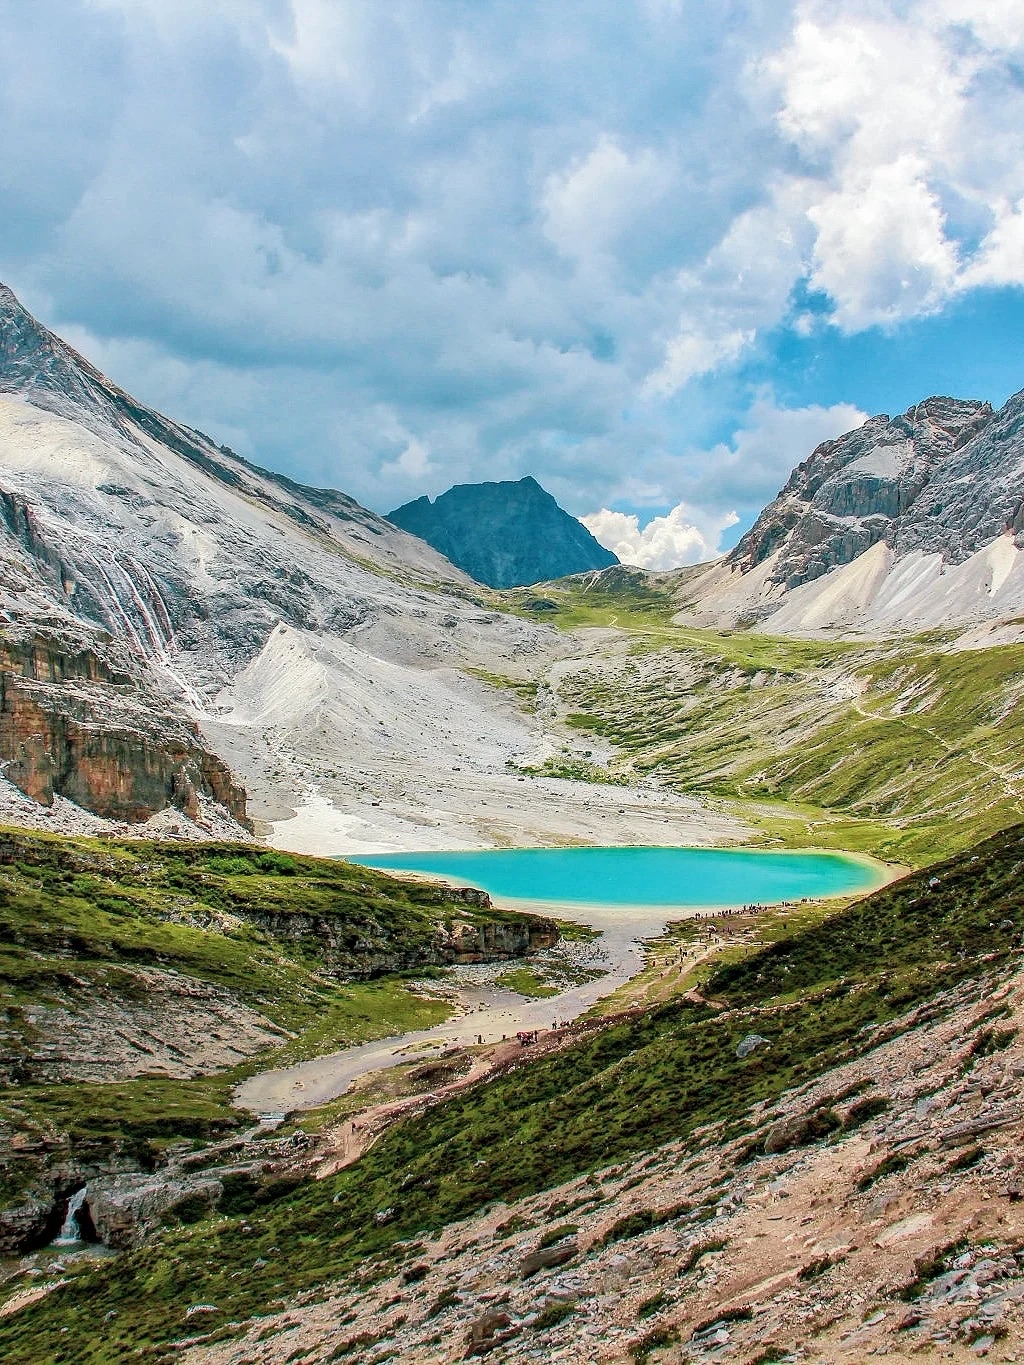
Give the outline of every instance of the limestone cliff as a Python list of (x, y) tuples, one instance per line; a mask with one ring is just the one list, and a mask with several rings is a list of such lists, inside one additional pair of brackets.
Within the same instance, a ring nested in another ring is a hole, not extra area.
[(898, 416), (875, 415), (857, 429), (819, 446), (794, 469), (785, 486), (725, 560), (677, 573), (674, 594), (686, 620), (709, 625), (760, 625), (779, 633), (839, 629), (873, 634), (1016, 621), (1024, 607), (1024, 395), (1017, 393), (997, 412), (987, 402), (930, 396)]
[(131, 658), (98, 637), (81, 632), (8, 628), (0, 633), (0, 765), (6, 777), (34, 801), (48, 807), (58, 794), (107, 819), (141, 822), (169, 806), (176, 806), (195, 821), (201, 818), (201, 796), (219, 803), (246, 828), (245, 792), (225, 764), (204, 745), (196, 725), (156, 692)]
[[(819, 447), (794, 470), (783, 489), (729, 556), (729, 562), (750, 570), (779, 549), (769, 578), (791, 589), (853, 559), (881, 539), (899, 553), (915, 549), (937, 550), (956, 563), (1021, 520), (1022, 495), (1006, 464), (1010, 451), (1004, 448), (1008, 415), (1002, 412), (993, 441), (994, 411), (989, 403), (932, 396), (896, 418), (876, 415), (859, 428)], [(1024, 402), (1019, 398), (1008, 422), (1016, 432)], [(1013, 469), (1024, 459), (1024, 448), (1013, 450)]]

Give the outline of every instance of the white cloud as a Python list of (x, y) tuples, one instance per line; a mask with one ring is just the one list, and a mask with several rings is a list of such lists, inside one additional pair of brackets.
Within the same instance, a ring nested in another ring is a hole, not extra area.
[(621, 562), (654, 570), (666, 570), (706, 560), (719, 554), (719, 543), (723, 531), (739, 521), (737, 514), (731, 511), (717, 517), (704, 515), (684, 503), (680, 503), (665, 515), (655, 517), (641, 529), (638, 515), (604, 509), (578, 518), (601, 544), (616, 554)]
[(650, 149), (643, 149), (631, 156), (611, 137), (603, 134), (587, 156), (567, 170), (553, 173), (545, 182), (542, 203), (546, 233), (565, 256), (578, 257), (612, 250), (619, 236), (637, 219), (649, 211), (670, 186), (672, 177), (669, 167)]
[[(1024, 39), (1024, 0), (877, 0), (800, 0), (790, 32), (782, 45), (752, 61), (747, 73), (758, 99), (800, 161), (763, 185), (761, 202), (739, 214), (700, 265), (680, 272), (676, 282), (682, 321), (644, 385), (647, 396), (665, 397), (697, 377), (741, 361), (760, 334), (788, 318), (793, 287), (802, 279), (830, 300), (826, 320), (851, 333), (934, 313), (967, 289), (987, 284), (1024, 284), (1018, 205), (1024, 201), (1024, 94), (1011, 72)], [(798, 312), (788, 320), (799, 335), (809, 332), (809, 317)], [(988, 221), (988, 232), (977, 234), (977, 223)]]
[(716, 557), (724, 530), (739, 523), (738, 506), (750, 516), (775, 496), (793, 469), (820, 444), (861, 426), (867, 415), (851, 404), (782, 408), (768, 391), (759, 395), (730, 439), (709, 449), (692, 449), (675, 456), (664, 456), (647, 467), (657, 477), (645, 487), (627, 479), (617, 492), (622, 501), (666, 502), (683, 490), (684, 496), (669, 513), (655, 517), (641, 529), (639, 515), (604, 508), (579, 518), (602, 544), (616, 553), (622, 562), (654, 569), (667, 569)]
[(759, 506), (771, 500), (786, 481), (792, 469), (824, 441), (833, 439), (862, 425), (868, 415), (851, 404), (841, 403), (829, 406), (813, 405), (797, 408), (780, 408), (771, 392), (764, 392), (753, 402), (743, 422), (730, 439), (700, 454), (700, 475), (690, 495), (705, 505), (742, 504)]
[[(806, 214), (816, 230), (808, 281), (832, 300), (831, 320), (849, 333), (934, 312), (959, 292), (983, 282), (1024, 283), (1024, 258), (1006, 247), (1014, 233), (1004, 205), (1024, 193), (1021, 128), (1024, 97), (1009, 73), (1008, 58), (1024, 37), (1024, 7), (1019, 0), (920, 0), (905, 7), (890, 5), (827, 4), (806, 0), (789, 44), (760, 68), (780, 89), (777, 123), (819, 177), (820, 191)], [(996, 224), (978, 248), (971, 227), (986, 216)], [(963, 224), (952, 221), (943, 205), (955, 205)]]
[(660, 367), (645, 379), (641, 392), (646, 397), (662, 397), (672, 394), (693, 379), (711, 372), (737, 359), (746, 346), (754, 340), (754, 330), (741, 331), (735, 329), (716, 336), (701, 332), (681, 331), (668, 342), (664, 359)]
[(927, 0), (921, 7), (922, 18), (927, 22), (962, 26), (972, 31), (979, 41), (994, 51), (1005, 51), (1024, 47), (1024, 0)]
[(765, 61), (761, 69), (778, 83), (781, 99), (776, 119), (786, 135), (806, 153), (822, 153), (840, 163), (840, 170), (871, 167), (912, 150), (942, 155), (962, 117), (966, 88), (973, 66), (945, 43), (943, 33), (921, 24), (913, 13), (901, 20), (895, 7), (881, 5), (869, 10), (853, 4), (822, 4), (812, 1), (801, 6), (802, 16), (783, 50)]
[(887, 165), (874, 166), (858, 178), (850, 177), (839, 190), (811, 208), (807, 214), (817, 230), (810, 279), (811, 286), (829, 295), (834, 303), (832, 320), (847, 331), (858, 331), (877, 324), (883, 325), (939, 309), (954, 287), (958, 269), (957, 247), (946, 237), (943, 213), (925, 178), (925, 167), (907, 154)]
[(697, 267), (681, 271), (675, 280), (673, 293), (680, 316), (676, 333), (667, 339), (661, 364), (645, 378), (641, 391), (644, 397), (665, 397), (682, 388), (693, 379), (723, 368), (737, 361), (754, 342), (760, 329), (774, 325), (785, 312), (791, 290), (805, 269), (811, 234), (806, 215), (813, 187), (804, 179), (781, 177), (768, 187), (765, 201), (737, 215), (725, 234)]
[(1015, 205), (1003, 204), (997, 208), (995, 224), (981, 243), (975, 258), (962, 277), (961, 282), (962, 287), (1012, 285), (1024, 283), (1024, 198)]
[(387, 462), (380, 467), (381, 478), (388, 479), (395, 477), (414, 482), (422, 479), (433, 472), (435, 468), (424, 445), (413, 437), (395, 460)]
[[(53, 0), (16, 8), (0, 46), (0, 115), (5, 131), (0, 272), (57, 326), (76, 324), (116, 379), (143, 399), (225, 438), (259, 461), (385, 506), (457, 481), (538, 473), (567, 505), (734, 505), (704, 492), (728, 474), (747, 502), (762, 475), (697, 447), (694, 427), (744, 426), (751, 384), (771, 377), (775, 342), (785, 328), (829, 346), (826, 329), (889, 326), (942, 308), (970, 288), (1024, 283), (1024, 88), (1019, 81), (1024, 0), (740, 0), (732, 11), (675, 0), (597, 0), (571, 10), (540, 3), (326, 0)], [(663, 491), (654, 499), (622, 497), (622, 485)]]

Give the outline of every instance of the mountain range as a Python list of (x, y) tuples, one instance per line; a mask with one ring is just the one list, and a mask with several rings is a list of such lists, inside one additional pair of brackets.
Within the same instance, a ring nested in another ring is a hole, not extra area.
[[(899, 418), (879, 417), (812, 452), (727, 558), (661, 575), (616, 564), (499, 593), (418, 538), (343, 495), (282, 478), (137, 402), (0, 291), (0, 1290), (0, 1354), (13, 1364), (181, 1359), (196, 1364), (463, 1359), (742, 1362), (1019, 1355), (1024, 1335), (1022, 858), (1024, 823), (1020, 394), (997, 412), (983, 403), (931, 397)], [(417, 849), (735, 843), (855, 851), (887, 860), (893, 883), (848, 906), (802, 901), (682, 919), (638, 953), (630, 914), (608, 935), (638, 971), (580, 1017), (613, 959), (585, 928), (495, 907), (481, 890), (394, 879), (327, 854)], [(531, 528), (558, 507), (532, 482), (455, 491), (481, 522), (481, 500), (539, 509)], [(357, 1080), (326, 1106), (302, 1088), (342, 1050)], [(509, 998), (546, 1021), (539, 1042), (502, 1037)], [(248, 1087), (283, 1097), (281, 1113), (245, 1114)], [(62, 1229), (119, 1252), (96, 1261)]]
[(543, 810), (519, 774), (522, 766), (542, 767), (566, 748), (543, 712), (520, 704), (536, 670), (574, 652), (566, 636), (488, 592), (421, 540), (336, 491), (309, 488), (263, 469), (133, 399), (33, 318), (7, 288), (0, 295), (0, 650), (0, 815), (17, 823), (74, 834), (130, 827), (193, 837), (261, 835), (310, 852), (351, 851), (599, 839), (610, 809), (634, 841), (650, 840), (662, 816), (680, 822), (699, 841), (734, 828), (728, 819), (697, 828), (695, 803), (673, 793), (620, 798), (614, 789), (552, 781)]
[[(310, 488), (257, 466), (132, 398), (30, 315), (7, 288), (0, 287), (0, 743), (6, 806), (18, 819), (82, 828), (81, 810), (107, 821), (178, 820), (182, 830), (271, 831), (302, 847), (416, 847), (443, 830), (452, 846), (597, 833), (602, 818), (556, 787), (549, 795), (561, 814), (538, 819), (514, 773), (517, 766), (551, 763), (567, 744), (542, 706), (528, 712), (485, 680), (499, 674), (520, 687), (580, 648), (534, 611), (492, 594), (410, 529), (430, 536), (480, 578), (515, 581), (578, 567), (577, 552), (599, 565), (613, 559), (532, 480), (458, 488), (379, 517), (339, 491)], [(878, 636), (936, 626), (1013, 639), (1024, 603), (1021, 548), (1024, 396), (995, 411), (984, 402), (931, 397), (897, 418), (881, 416), (813, 451), (726, 559), (664, 575), (598, 566), (579, 581), (615, 593), (643, 578), (672, 600), (676, 622), (788, 632)], [(438, 767), (464, 773), (457, 791), (437, 783)], [(569, 766), (588, 763), (581, 736)]]

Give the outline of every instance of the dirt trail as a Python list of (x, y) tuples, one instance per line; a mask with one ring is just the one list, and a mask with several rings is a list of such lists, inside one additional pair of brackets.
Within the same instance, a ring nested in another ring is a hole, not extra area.
[(479, 1081), (536, 1061), (566, 1049), (584, 1036), (609, 1025), (624, 1016), (620, 1014), (539, 1033), (535, 1043), (524, 1046), (514, 1039), (491, 1045), (475, 1055), (469, 1071), (455, 1080), (430, 1092), (372, 1105), (350, 1118), (328, 1128), (320, 1135), (313, 1153), (304, 1164), (320, 1180), (354, 1163), (398, 1120), (442, 1102)]
[[(680, 993), (679, 986), (697, 966), (726, 949), (751, 940), (749, 925), (743, 921), (735, 934), (715, 934), (711, 940), (694, 951), (684, 951), (659, 970), (657, 976), (640, 984), (635, 997), (620, 1009), (538, 1033), (536, 1042), (525, 1046), (512, 1038), (475, 1051), (470, 1069), (464, 1075), (429, 1092), (370, 1105), (353, 1116), (325, 1129), (302, 1165), (321, 1180), (354, 1163), (400, 1119), (444, 1101), (477, 1082), (552, 1055), (654, 1003), (662, 1003)], [(696, 988), (683, 993), (685, 998), (696, 1004), (709, 1004)]]

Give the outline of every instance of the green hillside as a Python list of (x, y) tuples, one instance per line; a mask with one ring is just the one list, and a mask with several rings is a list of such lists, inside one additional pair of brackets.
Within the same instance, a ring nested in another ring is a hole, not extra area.
[(933, 637), (866, 643), (801, 640), (672, 626), (668, 599), (625, 578), (622, 583), (551, 585), (552, 619), (569, 626), (614, 624), (622, 634), (619, 644), (611, 636), (580, 669), (567, 671), (556, 686), (562, 720), (571, 730), (613, 742), (623, 756), (611, 772), (651, 774), (676, 790), (717, 800), (762, 830), (765, 837), (796, 845), (855, 849), (918, 867), (1024, 817), (1024, 645), (954, 652), (946, 641)]
[[(52, 1343), (55, 1362), (173, 1358), (173, 1340), (184, 1336), (187, 1305), (201, 1301), (216, 1307), (203, 1321), (213, 1340), (233, 1336), (238, 1325), (338, 1276), (385, 1274), (406, 1252), (401, 1244), (499, 1200), (508, 1201), (679, 1139), (701, 1145), (748, 1132), (751, 1105), (778, 1097), (895, 1036), (909, 1011), (947, 1009), (954, 987), (981, 995), (1019, 966), (1024, 912), (1018, 873), (1024, 859), (1024, 827), (1018, 826), (947, 862), (888, 887), (821, 922), (718, 971), (704, 987), (708, 1005), (680, 1000), (615, 1021), (570, 1051), (485, 1083), (396, 1126), (354, 1166), (325, 1181), (301, 1185), (260, 1210), (259, 1220), (227, 1217), (165, 1235), (157, 1244), (98, 1272), (88, 1271), (0, 1326), (7, 1361), (15, 1365), (34, 1365), (40, 1339)], [(873, 1111), (862, 1103), (845, 1110), (823, 1108), (810, 1116), (804, 1141), (828, 1140)], [(740, 1058), (736, 1044), (753, 1031), (771, 1044)]]
[[(450, 1010), (445, 1002), (410, 992), (401, 976), (426, 971), (444, 955), (439, 939), (456, 921), (463, 925), (528, 924), (530, 920), (474, 903), (441, 886), (406, 882), (341, 861), (289, 855), (246, 845), (74, 840), (0, 830), (0, 1133), (0, 1141), (19, 1133), (26, 1139), (25, 1158), (0, 1169), (0, 1190), (8, 1198), (39, 1176), (38, 1150), (63, 1144), (98, 1161), (119, 1154), (147, 1163), (174, 1138), (210, 1138), (241, 1124), (230, 1093), (244, 1075), (375, 1038), (439, 1023)], [(46, 1010), (62, 1010), (102, 1019), (105, 1003), (135, 998), (145, 989), (133, 969), (153, 966), (190, 981), (209, 983), (228, 992), (228, 999), (256, 1010), (284, 1033), (279, 1048), (213, 1074), (183, 1079), (151, 1074), (109, 1083), (44, 1080), (37, 1047)]]

